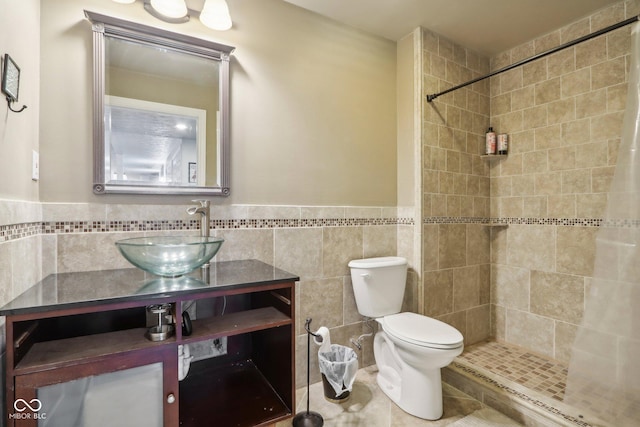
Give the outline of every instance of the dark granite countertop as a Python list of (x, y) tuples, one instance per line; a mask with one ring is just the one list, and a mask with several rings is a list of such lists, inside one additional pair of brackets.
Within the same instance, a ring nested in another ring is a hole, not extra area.
[(49, 275), (0, 309), (0, 316), (52, 311), (56, 310), (156, 298), (166, 298), (197, 293), (208, 290), (222, 290), (260, 285), (267, 285), (285, 281), (297, 281), (300, 277), (257, 260), (242, 260), (211, 263), (209, 283), (202, 280), (200, 270), (178, 278), (161, 278), (135, 268), (97, 271), (62, 273)]

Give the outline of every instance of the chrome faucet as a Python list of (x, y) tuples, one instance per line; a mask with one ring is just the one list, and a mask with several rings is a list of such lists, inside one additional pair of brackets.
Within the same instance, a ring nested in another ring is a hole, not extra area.
[[(210, 200), (198, 199), (196, 200), (191, 200), (195, 203), (199, 203), (200, 206), (192, 206), (187, 209), (187, 213), (190, 215), (202, 214), (200, 220), (201, 220), (200, 225), (201, 237), (206, 238), (210, 237)], [(209, 284), (209, 273), (210, 263), (207, 262), (201, 266), (201, 273), (203, 281)]]
[(199, 199), (197, 200), (191, 200), (195, 203), (199, 203), (201, 206), (192, 206), (187, 209), (187, 213), (190, 215), (201, 214), (201, 224), (200, 222), (201, 237), (210, 237), (210, 200)]

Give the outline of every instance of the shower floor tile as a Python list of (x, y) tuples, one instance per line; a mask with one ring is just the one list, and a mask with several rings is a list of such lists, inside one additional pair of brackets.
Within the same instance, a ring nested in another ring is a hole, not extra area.
[(563, 400), (568, 372), (568, 367), (560, 362), (549, 359), (513, 345), (492, 341), (485, 341), (465, 348), (464, 352), (456, 359), (457, 361), (481, 368), (519, 384), (529, 389), (537, 391), (543, 395), (559, 401)]

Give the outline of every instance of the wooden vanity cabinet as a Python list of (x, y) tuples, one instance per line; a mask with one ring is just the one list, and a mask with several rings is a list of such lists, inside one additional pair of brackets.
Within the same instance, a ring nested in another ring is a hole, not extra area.
[[(167, 427), (187, 426), (270, 426), (293, 415), (295, 394), (295, 276), (288, 279), (245, 284), (241, 286), (213, 286), (200, 290), (109, 301), (59, 307), (49, 307), (44, 311), (32, 306), (29, 310), (0, 310), (6, 317), (7, 360), (6, 371), (7, 426), (22, 427), (44, 425), (38, 420), (46, 417), (52, 421), (47, 404), (39, 399), (46, 387), (58, 384), (71, 384), (77, 380), (99, 377), (110, 379), (109, 374), (127, 384), (128, 372), (142, 372), (148, 380), (142, 384), (157, 384), (149, 394), (162, 398), (161, 403), (154, 397), (152, 402), (162, 413), (143, 414)], [(186, 379), (178, 382), (178, 346), (226, 337), (227, 354), (192, 362)], [(175, 322), (175, 335), (164, 341), (153, 342), (145, 338), (148, 321), (146, 306), (159, 303), (172, 305)], [(182, 310), (195, 303), (197, 312), (191, 336), (182, 336)], [(207, 308), (222, 304), (224, 308), (223, 314)], [(86, 393), (82, 398), (86, 405)]]

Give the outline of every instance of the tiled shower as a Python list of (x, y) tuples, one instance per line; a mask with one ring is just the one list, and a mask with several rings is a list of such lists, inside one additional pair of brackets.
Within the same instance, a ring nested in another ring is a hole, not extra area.
[[(424, 104), (422, 193), (424, 313), (445, 320), (464, 332), (466, 345), (481, 343), (471, 348), (477, 355), (461, 359), (462, 367), (476, 365), (486, 370), (486, 358), (494, 360), (495, 367), (481, 375), (490, 383), (496, 375), (521, 385), (544, 384), (544, 394), (557, 403), (562, 400), (571, 348), (582, 315), (593, 272), (596, 234), (603, 217), (617, 157), (625, 106), (630, 50), (630, 25), (451, 93)], [(424, 29), (422, 33), (423, 83), (427, 93), (445, 89), (545, 51), (638, 14), (640, 3), (627, 0), (487, 60)], [(507, 157), (484, 157), (484, 134), (490, 125), (498, 133), (509, 134), (509, 153)], [(530, 375), (517, 375), (519, 371), (536, 372), (526, 359), (539, 357), (548, 361), (557, 374), (532, 379)], [(488, 337), (505, 344), (482, 344)], [(510, 351), (526, 357), (508, 358)]]

